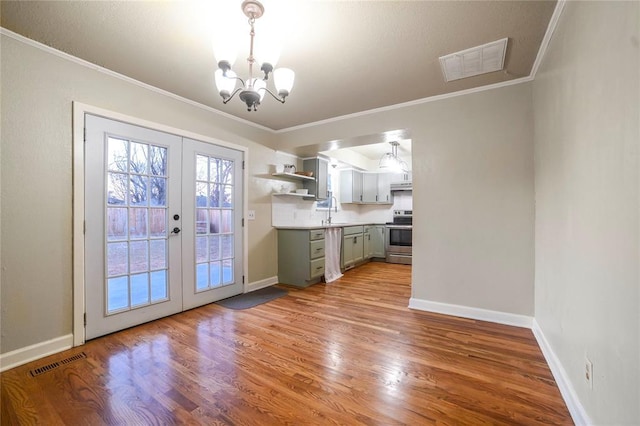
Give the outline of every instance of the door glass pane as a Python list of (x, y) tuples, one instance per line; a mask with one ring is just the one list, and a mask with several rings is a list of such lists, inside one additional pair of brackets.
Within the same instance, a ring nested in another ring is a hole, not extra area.
[(209, 237), (209, 260), (220, 260), (220, 237), (215, 235)]
[(229, 208), (233, 207), (233, 187), (229, 185), (222, 185), (221, 188), (221, 206), (224, 207)]
[(155, 146), (150, 146), (150, 160), (149, 164), (150, 170), (150, 174), (154, 176), (167, 176), (167, 148)]
[(197, 263), (201, 263), (207, 261), (207, 237), (196, 237), (196, 261)]
[(122, 277), (107, 279), (107, 311), (110, 312), (122, 309), (128, 307), (129, 303), (128, 294), (129, 296), (128, 281), (127, 275)]
[(223, 284), (229, 284), (234, 282), (233, 263), (232, 259), (222, 260), (223, 276)]
[(196, 264), (196, 290), (203, 290), (209, 288), (208, 271), (208, 264), (206, 263)]
[(166, 230), (167, 219), (166, 216), (166, 209), (149, 209), (149, 217), (150, 237), (167, 237)]
[(127, 239), (127, 208), (115, 208), (107, 207), (107, 239), (108, 241)]
[(207, 205), (208, 189), (208, 184), (199, 182), (197, 183), (196, 184), (196, 207), (206, 207)]
[(216, 209), (210, 209), (209, 212), (209, 233), (214, 234), (218, 234), (220, 231), (220, 210)]
[(128, 242), (123, 242), (119, 243), (107, 243), (107, 275), (111, 277), (128, 273)]
[(233, 162), (228, 160), (220, 160), (220, 174), (218, 182), (230, 185), (233, 185)]
[(233, 232), (233, 211), (231, 210), (222, 210), (221, 212), (220, 210), (221, 218), (221, 232), (224, 233), (229, 233)]
[(128, 175), (121, 173), (115, 173), (109, 172), (107, 178), (107, 205), (124, 205), (127, 203), (128, 185)]
[(207, 234), (208, 230), (208, 211), (205, 209), (196, 209), (196, 234)]
[(148, 195), (148, 179), (146, 176), (132, 175), (130, 177), (129, 195), (130, 199), (130, 205), (147, 205)]
[(140, 241), (130, 242), (129, 254), (130, 262), (130, 273), (144, 272), (149, 270), (148, 255), (148, 243), (145, 239), (145, 241)]
[(148, 145), (144, 144), (135, 143), (131, 143), (130, 148), (130, 172), (138, 174), (148, 174)]
[(209, 187), (209, 206), (214, 207), (220, 207), (220, 185), (216, 184), (210, 184)]
[(166, 249), (167, 241), (164, 239), (160, 239), (156, 240), (150, 240), (150, 270), (154, 270), (165, 269), (167, 266), (167, 260), (166, 258), (167, 254)]
[[(115, 314), (152, 303), (158, 303), (168, 300), (168, 233), (167, 190), (168, 186), (167, 169), (168, 148), (164, 147), (109, 137), (107, 157), (107, 213), (106, 238), (109, 242), (106, 247), (107, 267), (107, 313)], [(208, 260), (205, 247), (203, 259)]]
[(167, 180), (166, 178), (152, 177), (150, 180), (150, 185), (151, 197), (150, 202), (152, 206), (166, 206), (166, 196)]
[(219, 261), (215, 262), (210, 262), (210, 287), (215, 287), (220, 286), (221, 282), (220, 263)]
[(148, 209), (144, 208), (129, 208), (129, 230), (130, 238), (135, 239), (144, 238), (148, 238), (147, 227), (147, 215)]
[(107, 170), (111, 171), (128, 172), (128, 141), (111, 137), (108, 137), (107, 167)]
[(209, 166), (210, 171), (210, 175), (208, 180), (211, 182), (219, 182), (219, 162), (220, 160), (216, 158), (207, 157), (209, 160), (210, 168)]
[(145, 305), (149, 303), (149, 273), (143, 273), (141, 274), (131, 275), (130, 279), (131, 287), (131, 305), (136, 306)]
[(222, 257), (226, 259), (231, 258), (232, 258), (234, 253), (233, 250), (233, 235), (225, 235), (223, 236), (222, 237)]
[(209, 171), (208, 157), (200, 155), (196, 155), (196, 179), (200, 181), (208, 181), (209, 179), (208, 173)]
[(151, 273), (151, 303), (156, 302), (168, 299), (167, 284), (167, 273), (165, 269), (161, 271), (156, 271)]

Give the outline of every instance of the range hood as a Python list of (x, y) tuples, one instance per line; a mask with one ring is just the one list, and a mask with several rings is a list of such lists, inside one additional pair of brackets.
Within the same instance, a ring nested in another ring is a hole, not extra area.
[(395, 191), (412, 191), (412, 182), (410, 181), (403, 181), (401, 182), (394, 182), (390, 184), (390, 189), (392, 192)]

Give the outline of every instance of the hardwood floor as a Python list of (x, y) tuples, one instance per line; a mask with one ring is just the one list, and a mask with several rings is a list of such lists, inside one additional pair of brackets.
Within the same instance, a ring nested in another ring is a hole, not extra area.
[[(410, 293), (411, 267), (373, 262), (349, 272), (340, 280), (330, 284), (318, 284), (305, 289), (288, 288), (289, 295), (250, 309), (235, 311), (212, 304), (94, 340), (85, 345), (5, 372), (1, 376), (1, 424), (55, 425), (114, 424), (126, 425), (213, 424), (263, 425), (276, 424), (412, 425), (435, 424), (572, 424), (569, 413), (530, 330), (407, 309)], [(29, 371), (58, 361), (60, 366), (33, 377)], [(75, 355), (80, 359), (65, 363), (59, 362)]]

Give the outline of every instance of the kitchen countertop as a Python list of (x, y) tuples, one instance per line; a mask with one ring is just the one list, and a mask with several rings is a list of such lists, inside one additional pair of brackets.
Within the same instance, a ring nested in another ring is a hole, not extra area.
[(352, 226), (377, 225), (384, 225), (384, 223), (360, 222), (350, 222), (346, 223), (337, 223), (327, 224), (313, 225), (283, 226), (273, 226), (277, 229), (302, 230), (322, 229), (327, 228), (335, 228), (340, 227), (340, 228)]

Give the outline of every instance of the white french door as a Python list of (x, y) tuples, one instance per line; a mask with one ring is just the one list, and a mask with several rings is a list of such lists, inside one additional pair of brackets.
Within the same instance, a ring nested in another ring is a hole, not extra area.
[(242, 292), (242, 152), (138, 126), (87, 114), (85, 118), (86, 137), (85, 152), (85, 272), (86, 339), (90, 339), (231, 296)]
[(183, 186), (183, 211), (185, 219), (182, 232), (183, 244), (183, 309), (188, 309), (238, 294), (243, 290), (242, 273), (242, 152), (218, 146), (213, 149), (211, 144), (185, 138), (183, 148), (183, 174), (189, 177), (188, 184)]

